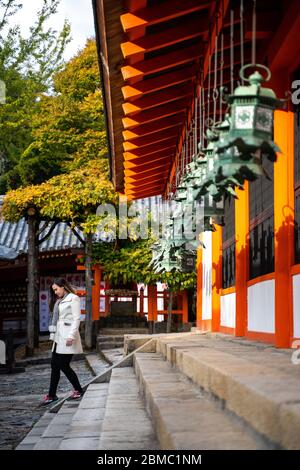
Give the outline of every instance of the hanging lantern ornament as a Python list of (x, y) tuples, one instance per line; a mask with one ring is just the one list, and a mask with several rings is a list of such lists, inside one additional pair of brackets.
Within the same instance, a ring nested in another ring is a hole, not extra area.
[(221, 130), (219, 140), (216, 145), (216, 152), (218, 157), (215, 163), (215, 182), (218, 187), (224, 187), (226, 193), (236, 198), (235, 187), (242, 188), (245, 180), (252, 181), (264, 174), (260, 158), (253, 154), (241, 155), (237, 147), (232, 146), (224, 150), (224, 145), (229, 134), (231, 117), (226, 113), (223, 123), (219, 126)]
[[(242, 80), (249, 82), (249, 86), (240, 86), (236, 88), (233, 94), (228, 96), (228, 101), (231, 106), (231, 127), (228, 136), (218, 146), (218, 151), (220, 152), (231, 147), (236, 147), (239, 153), (239, 157), (247, 160), (253, 157), (259, 151), (265, 155), (270, 160), (276, 162), (276, 153), (281, 151), (273, 141), (274, 110), (281, 107), (281, 102), (276, 96), (272, 89), (261, 86), (264, 81), (269, 81), (271, 76), (270, 70), (263, 65), (259, 65), (247, 64), (240, 71), (240, 76)], [(268, 76), (264, 79), (257, 69), (249, 78), (244, 76), (244, 71), (249, 67), (266, 70)]]
[(201, 185), (198, 192), (198, 197), (204, 196), (209, 194), (214, 197), (218, 197), (219, 192), (217, 187), (214, 182), (214, 172), (215, 148), (216, 141), (215, 137), (215, 133), (212, 133), (208, 128), (207, 133), (207, 138), (209, 142), (207, 146), (203, 151), (205, 155), (206, 159), (206, 166)]

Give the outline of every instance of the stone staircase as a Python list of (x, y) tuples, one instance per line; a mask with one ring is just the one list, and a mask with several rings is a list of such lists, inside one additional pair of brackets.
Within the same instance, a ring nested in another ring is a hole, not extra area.
[(125, 349), (128, 355), (93, 379), (80, 403), (64, 402), (57, 413), (46, 413), (16, 449), (57, 449), (124, 450), (153, 449), (174, 450), (189, 449), (194, 450), (241, 449), (300, 449), (300, 369), (290, 363), (290, 351), (277, 350), (269, 346), (242, 340), (235, 341), (222, 337), (192, 333), (183, 334), (131, 336), (126, 337)]
[(161, 448), (175, 450), (193, 449), (216, 450), (227, 450), (231, 449), (242, 450), (264, 449), (268, 447), (259, 436), (255, 436), (252, 432), (231, 416), (227, 415), (215, 401), (209, 398), (179, 372), (173, 368), (169, 362), (164, 360), (162, 356), (155, 353), (149, 354), (136, 354), (134, 361), (135, 370), (139, 380), (141, 389), (147, 404), (147, 408), (153, 419), (155, 428)]

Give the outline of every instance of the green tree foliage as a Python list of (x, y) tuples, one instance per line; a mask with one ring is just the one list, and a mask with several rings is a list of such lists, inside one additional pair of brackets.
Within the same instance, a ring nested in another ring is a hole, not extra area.
[[(40, 106), (33, 115), (33, 140), (23, 153), (18, 168), (20, 177), (24, 183), (24, 187), (10, 192), (6, 195), (3, 212), (6, 219), (15, 221), (26, 215), (29, 206), (34, 206), (40, 218), (47, 220), (67, 221), (89, 233), (95, 232), (99, 220), (96, 215), (96, 207), (102, 203), (118, 204), (118, 197), (108, 179), (108, 163), (102, 98), (99, 79), (95, 41), (88, 40), (85, 48), (72, 59), (54, 76), (54, 95), (41, 96)], [(195, 286), (195, 274), (167, 273), (163, 275), (154, 274), (149, 267), (152, 255), (151, 248), (153, 240), (118, 240), (111, 243), (98, 243), (94, 245), (93, 261), (104, 265), (105, 275), (113, 285), (135, 282), (154, 283), (158, 281), (165, 282), (176, 291)], [(44, 182), (40, 184), (31, 184), (25, 187), (26, 182), (36, 183), (39, 176)], [(52, 175), (50, 170), (54, 168), (61, 174)]]
[(9, 191), (6, 196), (3, 205), (2, 214), (6, 220), (15, 222), (26, 215), (29, 207), (35, 207), (38, 217), (43, 220), (64, 221), (83, 228), (86, 233), (93, 232), (96, 228), (99, 221), (96, 216), (96, 210), (99, 204), (106, 203), (115, 203), (117, 196), (112, 185), (103, 173), (102, 160), (92, 160), (85, 166), (79, 169), (74, 170), (66, 174), (56, 176), (39, 185), (32, 185), (27, 187)]
[(0, 193), (4, 193), (10, 188), (15, 188), (26, 183), (19, 170), (18, 165), (23, 154), (34, 139), (32, 132), (35, 116), (41, 105), (39, 101), (40, 94), (48, 92), (51, 87), (53, 74), (61, 69), (63, 62), (62, 55), (66, 45), (70, 39), (70, 27), (66, 21), (60, 33), (46, 26), (47, 20), (56, 13), (59, 0), (43, 0), (35, 22), (30, 28), (28, 37), (24, 38), (21, 33), (19, 25), (11, 26), (11, 21), (16, 13), (22, 8), (22, 3), (15, 0), (0, 0), (0, 78), (6, 85), (6, 102), (0, 105)]
[(93, 261), (103, 266), (105, 279), (108, 279), (113, 286), (135, 282), (139, 283), (152, 284), (158, 282), (167, 283), (169, 288), (174, 291), (178, 291), (195, 287), (196, 283), (196, 273), (170, 273), (156, 274), (149, 266), (152, 256), (151, 246), (154, 240), (150, 238), (146, 240), (126, 241), (121, 244), (109, 243), (98, 243), (93, 246)]
[(102, 96), (99, 87), (99, 72), (97, 72), (97, 60), (95, 40), (88, 40), (85, 48), (72, 59), (65, 66), (54, 78), (54, 95), (46, 96), (41, 96), (39, 107), (32, 119), (32, 129), (33, 140), (22, 154), (18, 165), (15, 169), (18, 173), (22, 185), (38, 184), (56, 175), (74, 170), (81, 167), (96, 158), (101, 158), (103, 162), (103, 173), (108, 172), (108, 164), (107, 159), (103, 152), (106, 147), (106, 139), (103, 112)]
[(100, 83), (95, 40), (88, 40), (86, 46), (58, 72), (54, 76), (54, 92), (50, 95), (41, 95), (39, 106), (32, 115), (32, 134), (33, 140), (23, 152), (15, 171), (17, 170), (23, 186), (7, 193), (3, 209), (3, 215), (7, 220), (16, 221), (27, 214), (28, 207), (36, 208), (38, 218), (46, 220), (67, 221), (83, 229), (86, 234), (95, 231), (99, 220), (96, 215), (97, 206), (102, 203), (117, 203), (118, 198), (108, 178), (108, 163), (102, 97), (99, 87)]

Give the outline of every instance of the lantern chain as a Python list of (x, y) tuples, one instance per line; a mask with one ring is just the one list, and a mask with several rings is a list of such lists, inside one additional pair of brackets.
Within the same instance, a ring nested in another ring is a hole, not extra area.
[(207, 99), (208, 103), (207, 104), (207, 111), (208, 117), (210, 114), (210, 99), (211, 95), (210, 91), (211, 83), (211, 56), (209, 56), (208, 76), (208, 82)]
[(198, 103), (197, 90), (197, 86), (196, 84), (195, 91), (195, 99), (194, 106), (195, 122), (194, 139), (194, 153), (196, 156), (197, 150), (197, 137), (198, 131), (197, 133), (198, 119), (198, 112), (197, 114), (198, 108)]
[[(199, 143), (200, 141), (202, 146), (202, 86), (200, 82), (199, 91)], [(196, 153), (197, 153), (198, 148), (197, 146)], [(198, 141), (197, 144), (195, 145), (198, 145)]]
[(253, 5), (252, 24), (252, 64), (253, 66), (256, 62), (256, 0), (253, 0)]
[(213, 121), (215, 125), (216, 119), (217, 99), (218, 98), (217, 81), (217, 67), (218, 49), (218, 45), (219, 25), (219, 0), (217, 0), (216, 3), (216, 14), (215, 25), (216, 29), (215, 44), (215, 48), (214, 55), (215, 53), (214, 60), (214, 80), (213, 99), (214, 103), (213, 114)]
[(233, 94), (234, 84), (234, 11), (233, 6), (230, 11), (230, 72), (231, 90), (231, 94)]
[(219, 110), (220, 116), (219, 115), (220, 122), (222, 119), (222, 110), (223, 104), (222, 99), (223, 81), (223, 77), (224, 57), (224, 35), (222, 31), (221, 38), (221, 44), (220, 63), (220, 81), (219, 104)]
[(214, 79), (213, 98), (213, 121), (214, 125), (216, 121), (216, 115), (217, 99), (218, 95), (217, 88), (217, 55), (218, 41), (218, 37), (216, 34), (215, 43), (215, 47), (214, 66)]
[(202, 114), (202, 129), (201, 133), (202, 143), (202, 148), (204, 148), (204, 141), (205, 123), (205, 109), (206, 111), (205, 104), (205, 97), (204, 88), (204, 84), (203, 71), (202, 74), (202, 79), (201, 92), (201, 96)]
[[(244, 64), (244, 1), (242, 0), (240, 2), (240, 39), (241, 47), (240, 45), (241, 61), (241, 68), (243, 68)], [(244, 85), (244, 81), (242, 78), (241, 84)]]

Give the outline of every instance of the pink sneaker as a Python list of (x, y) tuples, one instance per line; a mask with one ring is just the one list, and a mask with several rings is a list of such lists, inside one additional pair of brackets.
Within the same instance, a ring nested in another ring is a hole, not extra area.
[(58, 397), (57, 396), (53, 397), (48, 396), (50, 395), (45, 395), (43, 398), (43, 400), (40, 405), (41, 406), (46, 406), (54, 402), (58, 401)]
[(79, 399), (83, 396), (83, 392), (80, 392), (76, 390), (75, 389), (67, 400), (69, 401), (71, 400), (75, 400)]

